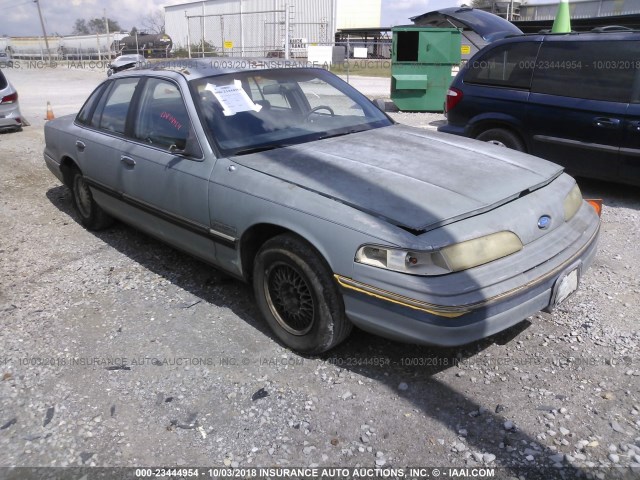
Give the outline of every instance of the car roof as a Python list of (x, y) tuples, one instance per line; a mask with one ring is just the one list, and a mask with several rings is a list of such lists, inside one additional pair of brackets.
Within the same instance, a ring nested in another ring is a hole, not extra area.
[(609, 41), (640, 40), (640, 30), (635, 30), (619, 31), (607, 31), (597, 32), (591, 31), (587, 32), (553, 33), (548, 32), (542, 33), (534, 33), (518, 35), (512, 35), (507, 37), (502, 41), (513, 41), (517, 39), (528, 40), (561, 41)]
[(180, 74), (188, 80), (212, 76), (248, 71), (256, 71), (269, 69), (310, 67), (309, 63), (282, 59), (235, 57), (213, 57), (209, 58), (185, 59), (178, 59), (159, 62), (137, 68), (128, 74), (148, 72), (152, 72), (156, 74), (162, 72), (175, 72)]

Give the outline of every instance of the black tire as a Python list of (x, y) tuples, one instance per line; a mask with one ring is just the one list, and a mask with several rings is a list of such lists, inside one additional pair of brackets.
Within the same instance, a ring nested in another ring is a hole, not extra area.
[(109, 227), (113, 222), (113, 218), (106, 213), (94, 200), (91, 191), (82, 174), (79, 170), (75, 169), (72, 171), (71, 188), (74, 206), (82, 225), (89, 230), (99, 230)]
[(525, 146), (521, 139), (514, 133), (508, 130), (500, 128), (493, 128), (485, 131), (476, 136), (477, 140), (483, 141), (513, 149), (518, 151), (525, 152)]
[(312, 246), (301, 239), (292, 235), (284, 234), (271, 239), (262, 246), (255, 258), (253, 273), (253, 285), (256, 298), (260, 311), (275, 334), (285, 345), (296, 351), (307, 354), (318, 354), (329, 350), (344, 340), (351, 333), (352, 325), (346, 316), (343, 300), (337, 285), (324, 261)]

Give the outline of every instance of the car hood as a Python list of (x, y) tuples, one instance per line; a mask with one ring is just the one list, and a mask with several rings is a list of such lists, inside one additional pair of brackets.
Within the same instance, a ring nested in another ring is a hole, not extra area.
[(352, 134), (233, 158), (236, 163), (331, 198), (416, 233), (420, 233), (456, 221), (488, 211), (549, 183), (563, 171), (560, 166), (516, 151), (460, 137), (399, 125), (395, 125)]

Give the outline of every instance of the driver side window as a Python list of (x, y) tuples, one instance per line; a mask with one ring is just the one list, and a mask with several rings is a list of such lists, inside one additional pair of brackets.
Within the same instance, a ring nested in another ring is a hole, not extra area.
[(177, 85), (168, 81), (149, 77), (143, 91), (133, 133), (135, 138), (147, 144), (166, 150), (176, 149), (181, 150), (192, 150), (197, 144), (184, 101)]

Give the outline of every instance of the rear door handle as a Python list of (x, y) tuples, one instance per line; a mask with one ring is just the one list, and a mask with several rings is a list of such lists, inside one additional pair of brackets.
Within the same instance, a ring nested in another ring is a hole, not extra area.
[(593, 124), (597, 127), (601, 128), (614, 129), (619, 127), (621, 123), (621, 120), (616, 118), (601, 117), (597, 117), (593, 119)]
[(632, 131), (639, 132), (640, 132), (640, 121), (631, 121), (633, 122), (629, 122), (627, 128)]
[(122, 157), (121, 155), (121, 163), (123, 163), (124, 164), (126, 168), (132, 169), (135, 167), (136, 163), (132, 158), (123, 155)]
[(85, 150), (86, 146), (82, 141), (77, 140), (75, 143), (77, 150), (81, 152)]

